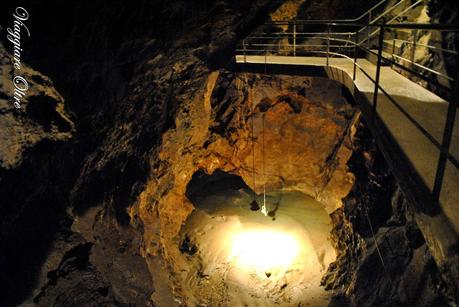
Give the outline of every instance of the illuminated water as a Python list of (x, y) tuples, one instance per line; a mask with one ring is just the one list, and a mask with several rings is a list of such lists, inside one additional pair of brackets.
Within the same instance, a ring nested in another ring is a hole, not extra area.
[[(271, 193), (266, 197), (268, 211), (276, 211), (273, 216), (265, 216), (259, 211), (250, 211), (250, 204), (254, 197), (246, 189), (214, 189), (211, 194), (198, 196), (193, 200), (198, 209), (194, 211), (183, 228), (183, 233), (188, 234), (198, 250), (197, 255), (190, 257), (190, 268), (186, 275), (186, 286), (190, 289), (198, 303), (211, 305), (218, 304), (224, 306), (296, 306), (301, 303), (316, 306), (328, 305), (329, 295), (320, 285), (320, 281), (328, 266), (335, 258), (335, 253), (328, 239), (331, 227), (329, 218), (322, 205), (306, 195), (296, 192), (285, 192)], [(259, 196), (257, 200), (261, 207), (263, 198)]]

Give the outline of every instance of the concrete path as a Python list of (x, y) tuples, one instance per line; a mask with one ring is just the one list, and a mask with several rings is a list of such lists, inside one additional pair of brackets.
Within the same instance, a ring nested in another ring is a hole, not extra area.
[[(446, 101), (421, 86), (402, 76), (387, 66), (381, 66), (380, 85), (397, 103), (399, 107), (395, 106), (388, 97), (379, 91), (378, 96), (377, 113), (380, 119), (384, 123), (392, 137), (404, 153), (427, 188), (432, 190), (440, 151), (416, 126), (416, 123), (425, 129), (437, 143), (441, 144), (448, 106)], [(310, 66), (323, 66), (329, 78), (343, 83), (353, 94), (356, 90), (365, 96), (369, 107), (373, 103), (374, 83), (363, 73), (357, 68), (356, 80), (352, 81), (353, 71), (353, 60), (342, 58), (331, 58), (327, 67), (326, 58), (314, 57), (270, 56), (246, 56), (246, 63), (259, 64), (299, 65)], [(427, 218), (424, 222), (432, 224), (427, 228), (442, 228), (445, 222), (450, 222), (452, 229), (447, 232), (459, 234), (459, 211), (457, 206), (459, 202), (459, 170), (448, 160), (440, 198), (440, 203), (443, 213), (434, 220)], [(459, 113), (456, 120), (450, 152), (455, 159), (459, 161)], [(365, 59), (358, 59), (357, 64), (375, 80), (376, 66)], [(236, 55), (236, 63), (244, 63), (244, 56)], [(451, 242), (443, 242), (444, 248), (455, 244), (453, 238)], [(444, 249), (442, 253), (448, 253)]]

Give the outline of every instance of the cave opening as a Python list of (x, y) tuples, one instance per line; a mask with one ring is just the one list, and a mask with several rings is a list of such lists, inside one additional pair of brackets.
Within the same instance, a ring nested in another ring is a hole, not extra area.
[(241, 177), (217, 170), (209, 175), (202, 171), (196, 171), (188, 185), (186, 194), (196, 208), (183, 225), (181, 233), (180, 250), (186, 257), (190, 267), (189, 274), (186, 278), (189, 289), (197, 300), (211, 303), (223, 300), (235, 306), (252, 305), (294, 304), (309, 302), (316, 305), (324, 305), (330, 296), (320, 284), (321, 280), (329, 265), (336, 257), (335, 251), (329, 239), (331, 228), (330, 218), (322, 204), (301, 192), (277, 190), (266, 192), (266, 205), (269, 213), (266, 217), (260, 210), (256, 211), (251, 210), (250, 204), (254, 198), (261, 204), (263, 195), (257, 195), (246, 185)]

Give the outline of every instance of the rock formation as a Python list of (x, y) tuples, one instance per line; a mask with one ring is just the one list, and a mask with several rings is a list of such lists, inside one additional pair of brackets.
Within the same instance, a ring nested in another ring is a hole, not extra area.
[(26, 79), (28, 84), (27, 97), (22, 101), (21, 108), (16, 108), (10, 99), (14, 94), (13, 72), (12, 55), (6, 51), (4, 46), (0, 44), (1, 65), (0, 98), (0, 111), (2, 115), (0, 118), (0, 124), (2, 128), (0, 135), (1, 146), (0, 149), (0, 168), (7, 170), (18, 167), (21, 163), (25, 152), (39, 143), (45, 141), (56, 142), (65, 141), (72, 137), (74, 130), (74, 124), (64, 109), (64, 100), (54, 87), (52, 81), (47, 77), (26, 65), (21, 68), (22, 77)]
[[(246, 184), (256, 192), (290, 190), (300, 191), (310, 196), (322, 199), (328, 212), (332, 212), (341, 205), (341, 198), (348, 194), (353, 182), (353, 175), (347, 172), (346, 164), (351, 152), (353, 108), (341, 97), (341, 85), (327, 79), (245, 74), (236, 75), (228, 72), (213, 72), (208, 76), (206, 86), (180, 107), (174, 128), (165, 133), (160, 148), (158, 166), (151, 174), (156, 174), (148, 180), (144, 191), (140, 194), (138, 204), (131, 209), (130, 215), (143, 229), (145, 245), (145, 257), (161, 254), (173, 269), (179, 270), (181, 256), (178, 248), (178, 235), (181, 227), (194, 207), (185, 194), (187, 186), (195, 172), (202, 170), (209, 174), (219, 170), (241, 176)], [(262, 116), (266, 117), (263, 137)], [(253, 123), (254, 142), (250, 141)], [(264, 159), (262, 154), (263, 146), (265, 151)], [(253, 182), (255, 173), (255, 186)]]
[[(2, 46), (2, 82), (0, 90), (0, 197), (1, 201), (0, 268), (0, 306), (13, 306), (21, 303), (42, 306), (124, 305), (151, 306), (155, 304), (169, 306), (185, 299), (182, 281), (174, 273), (187, 264), (178, 233), (194, 207), (186, 195), (187, 186), (196, 171), (212, 173), (218, 170), (240, 176), (256, 194), (266, 190), (297, 190), (316, 198), (332, 216), (334, 227), (332, 235), (339, 256), (322, 282), (336, 294), (334, 302), (358, 305), (434, 303), (451, 301), (448, 290), (412, 220), (401, 195), (387, 169), (375, 147), (366, 148), (372, 141), (371, 135), (360, 136), (366, 129), (360, 125), (359, 111), (343, 99), (340, 85), (327, 79), (233, 72), (230, 65), (236, 44), (268, 18), (296, 15), (300, 18), (348, 16), (349, 11), (333, 9), (319, 1), (291, 1), (278, 12), (282, 1), (142, 1), (138, 4), (116, 1), (109, 5), (102, 1), (94, 0), (70, 4), (54, 1), (47, 7), (32, 3), (28, 5), (36, 31), (24, 47), (27, 77), (32, 85), (22, 111), (15, 111), (10, 103), (8, 55)], [(346, 6), (347, 1), (331, 1), (337, 8)], [(417, 294), (418, 288), (428, 298), (424, 301)], [(363, 7), (372, 3), (355, 0)], [(167, 297), (157, 297), (158, 292), (167, 293)], [(50, 75), (54, 82), (37, 71)]]

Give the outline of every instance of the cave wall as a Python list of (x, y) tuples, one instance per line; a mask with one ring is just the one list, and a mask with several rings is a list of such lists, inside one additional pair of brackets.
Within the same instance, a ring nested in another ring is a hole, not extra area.
[[(17, 4), (26, 7), (31, 17), (31, 36), (24, 40), (23, 62), (48, 75), (65, 101), (65, 114), (69, 114), (74, 126), (73, 138), (57, 142), (41, 141), (27, 149), (19, 164), (7, 171), (1, 170), (1, 200), (7, 200), (8, 215), (2, 215), (2, 227), (7, 224), (9, 231), (1, 233), (2, 269), (0, 301), (5, 306), (15, 305), (24, 300), (40, 305), (84, 304), (92, 297), (103, 303), (148, 305), (152, 291), (151, 278), (139, 253), (142, 242), (142, 228), (132, 230), (126, 208), (131, 206), (140, 192), (150, 171), (150, 162), (155, 160), (162, 133), (174, 125), (177, 107), (191, 93), (200, 89), (205, 78), (193, 78), (201, 74), (208, 74), (208, 66), (225, 65), (231, 60), (233, 47), (238, 39), (263, 20), (280, 1), (235, 2), (231, 1), (177, 1), (172, 5), (164, 1), (142, 1), (137, 3), (94, 1), (66, 2), (52, 1), (45, 5), (32, 1), (7, 2), (1, 18), (2, 29), (11, 28), (12, 14)], [(21, 134), (18, 126), (8, 137)], [(7, 50), (12, 46), (1, 36)], [(70, 273), (73, 281), (66, 281)]]
[[(351, 154), (354, 110), (341, 96), (341, 84), (322, 78), (279, 76), (269, 76), (254, 74), (235, 74), (225, 71), (211, 73), (206, 79), (206, 87), (198, 92), (194, 92), (187, 102), (181, 105), (176, 118), (175, 127), (164, 134), (152, 175), (148, 181), (135, 206), (130, 211), (131, 219), (143, 229), (145, 245), (144, 256), (148, 259), (160, 254), (177, 274), (187, 265), (178, 248), (179, 242), (178, 233), (194, 207), (186, 196), (186, 188), (192, 177), (199, 169), (211, 175), (216, 169), (240, 176), (249, 187), (260, 194), (265, 186), (267, 191), (296, 190), (322, 200), (327, 211), (332, 212), (341, 205), (341, 199), (352, 189), (353, 175), (347, 171), (346, 163)], [(265, 170), (267, 177), (263, 178), (261, 116), (265, 109)], [(252, 118), (254, 123), (255, 175), (255, 187), (253, 183), (253, 163), (251, 133)]]
[(73, 139), (75, 133), (74, 120), (65, 107), (64, 99), (54, 86), (50, 78), (35, 70), (26, 64), (22, 64), (21, 73), (28, 83), (27, 98), (21, 99), (21, 109), (15, 108), (11, 98), (15, 89), (11, 80), (13, 76), (13, 66), (10, 54), (0, 42), (0, 128), (0, 251), (0, 268), (1, 272), (0, 283), (3, 289), (0, 295), (0, 303), (7, 305), (16, 300), (16, 298), (5, 298), (6, 295), (15, 294), (18, 298), (38, 281), (46, 280), (46, 275), (41, 273), (40, 268), (47, 252), (53, 244), (55, 231), (70, 223), (70, 218), (64, 211), (67, 195), (63, 191), (69, 188), (73, 174), (71, 169), (67, 169), (66, 159), (61, 157), (50, 159), (53, 154), (62, 155), (72, 158), (73, 154), (66, 145)]
[(331, 236), (338, 252), (337, 261), (331, 264), (322, 281), (323, 285), (335, 294), (330, 306), (444, 306), (455, 303), (456, 299), (453, 286), (447, 284), (417, 224), (414, 210), (407, 200), (385, 161), (364, 121), (361, 121), (354, 139), (354, 150), (348, 164), (349, 170), (357, 176), (351, 192), (343, 199), (343, 206), (331, 214), (334, 227)]
[[(28, 137), (15, 149), (14, 159), (2, 163), (0, 170), (0, 193), (3, 208), (11, 211), (2, 217), (1, 249), (2, 287), (0, 301), (5, 307), (23, 302), (45, 306), (51, 305), (124, 304), (150, 305), (152, 285), (154, 263), (143, 260), (151, 253), (177, 253), (173, 239), (192, 206), (184, 196), (184, 188), (194, 170), (202, 167), (209, 172), (219, 167), (244, 174), (244, 146), (249, 136), (241, 134), (240, 151), (237, 161), (229, 158), (237, 130), (241, 133), (247, 111), (240, 101), (227, 101), (215, 93), (229, 85), (239, 95), (244, 84), (221, 69), (231, 62), (235, 44), (267, 19), (295, 15), (294, 9), (300, 8), (299, 18), (354, 16), (355, 7), (365, 9), (369, 1), (352, 1), (357, 5), (350, 7), (347, 1), (294, 1), (294, 8), (276, 12), (282, 1), (173, 1), (141, 1), (136, 3), (95, 1), (66, 2), (51, 1), (46, 5), (33, 1), (8, 2), (0, 18), (3, 28), (10, 26), (11, 12), (17, 4), (27, 7), (32, 17), (32, 36), (25, 41), (24, 61), (34, 69), (30, 77), (39, 76), (35, 88), (42, 88), (51, 99), (37, 102), (55, 104), (58, 108), (48, 108), (43, 121), (26, 113), (15, 118), (8, 139), (26, 129)], [(353, 178), (345, 164), (351, 155), (350, 144), (345, 140), (337, 150), (330, 147), (334, 141), (344, 139), (342, 121), (350, 119), (346, 111), (334, 115), (332, 107), (315, 104), (297, 92), (286, 96), (294, 103), (299, 101), (318, 115), (337, 119), (325, 125), (336, 135), (325, 146), (335, 164), (327, 164), (320, 158), (309, 185), (301, 188), (335, 208), (352, 186)], [(288, 114), (291, 108), (286, 102), (279, 103), (279, 97), (270, 95), (279, 110)], [(11, 110), (5, 107), (3, 94), (1, 120), (11, 118)], [(67, 131), (59, 131), (57, 115), (72, 128)], [(321, 184), (319, 191), (310, 188), (312, 182)], [(270, 185), (277, 186), (281, 180), (271, 178)], [(282, 118), (277, 118), (279, 125), (283, 124)], [(53, 80), (54, 87), (44, 73)], [(12, 150), (5, 145), (2, 150)]]

